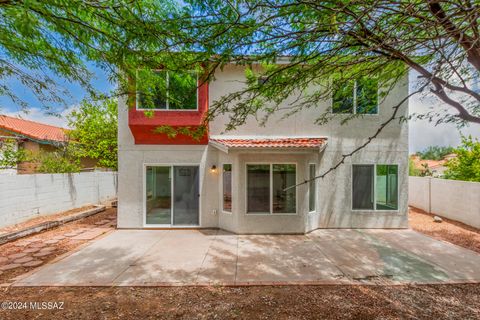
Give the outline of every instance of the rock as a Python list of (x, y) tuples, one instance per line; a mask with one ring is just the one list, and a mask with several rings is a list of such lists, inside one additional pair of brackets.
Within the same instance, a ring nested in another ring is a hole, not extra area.
[(442, 218), (438, 216), (434, 216), (433, 219), (433, 221), (437, 223), (441, 223), (443, 220)]
[(12, 254), (8, 256), (8, 258), (14, 260), (14, 259), (18, 259), (26, 256), (27, 254), (23, 252), (19, 252), (21, 253)]
[(40, 265), (44, 262), (40, 260), (32, 260), (32, 261), (22, 264), (22, 266), (27, 267), (35, 267)]
[(21, 266), (20, 264), (16, 264), (12, 263), (12, 264), (5, 265), (1, 267), (0, 266), (0, 271), (4, 271), (9, 270), (20, 267)]
[(31, 256), (27, 256), (19, 259), (14, 260), (13, 263), (16, 264), (21, 264), (29, 262), (33, 260), (34, 260)]

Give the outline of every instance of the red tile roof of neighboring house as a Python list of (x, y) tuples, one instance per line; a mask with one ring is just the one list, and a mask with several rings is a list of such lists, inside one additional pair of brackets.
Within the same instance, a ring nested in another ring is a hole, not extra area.
[(327, 143), (327, 138), (317, 137), (319, 138), (245, 138), (239, 139), (231, 138), (227, 139), (217, 138), (211, 138), (210, 141), (221, 145), (227, 148), (319, 148), (323, 146)]
[(63, 142), (67, 141), (66, 133), (66, 129), (23, 119), (1, 115), (0, 116), (0, 128), (15, 134), (29, 138), (35, 140), (49, 142)]

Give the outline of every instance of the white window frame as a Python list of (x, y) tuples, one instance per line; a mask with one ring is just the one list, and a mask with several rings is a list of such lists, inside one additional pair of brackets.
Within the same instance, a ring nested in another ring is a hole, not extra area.
[(199, 80), (199, 76), (198, 72), (192, 71), (187, 71), (187, 73), (196, 73), (197, 79), (196, 96), (196, 100), (195, 98), (196, 104), (195, 109), (170, 109), (169, 106), (169, 89), (168, 91), (169, 85), (169, 77), (168, 75), (170, 71), (160, 70), (152, 70), (153, 72), (162, 71), (166, 72), (167, 88), (166, 97), (167, 95), (166, 104), (166, 108), (164, 109), (152, 108), (143, 108), (139, 107), (140, 103), (139, 98), (139, 91), (137, 90), (138, 72), (139, 70), (136, 71), (135, 88), (135, 96), (136, 94), (135, 104), (136, 110), (141, 111), (168, 111), (191, 112), (198, 112), (199, 88), (198, 82)]
[[(173, 204), (174, 200), (173, 198), (174, 192), (173, 179), (173, 168), (176, 166), (197, 166), (199, 171), (199, 176), (201, 173), (201, 168), (199, 163), (143, 163), (143, 179), (143, 193), (142, 197), (143, 205), (143, 228), (164, 228), (179, 229), (191, 228), (193, 229), (201, 227), (202, 219), (202, 198), (201, 189), (199, 189), (200, 194), (199, 199), (199, 225), (173, 225)], [(171, 224), (147, 224), (146, 219), (147, 214), (146, 195), (146, 179), (147, 167), (170, 167), (172, 177), (171, 178), (171, 209)]]
[[(400, 170), (400, 165), (397, 163), (390, 164), (386, 163), (355, 163), (351, 165), (351, 190), (350, 194), (351, 206), (350, 206), (352, 211), (361, 212), (375, 212), (396, 213), (400, 213), (400, 200), (399, 196), (400, 192), (399, 184)], [(384, 210), (386, 209), (378, 210), (377, 207), (377, 199), (376, 192), (377, 184), (376, 180), (377, 176), (376, 174), (377, 170), (377, 165), (382, 165), (397, 166), (397, 200), (398, 202), (396, 210)], [(367, 166), (365, 165), (373, 166), (374, 173), (373, 186), (373, 199), (374, 209), (354, 209), (353, 206), (353, 166), (360, 165)]]
[[(297, 189), (295, 186), (295, 213), (273, 213), (273, 165), (295, 165), (295, 184), (298, 184), (298, 166), (296, 162), (246, 162), (245, 165), (245, 215), (250, 216), (260, 215), (263, 216), (271, 216), (294, 215), (298, 215), (298, 196)], [(269, 205), (270, 211), (268, 212), (248, 212), (248, 165), (269, 165), (269, 183), (270, 191), (269, 189), (270, 197), (270, 201)]]
[[(334, 97), (334, 93), (332, 92), (330, 111), (332, 114), (339, 115), (356, 115), (357, 113), (357, 93), (356, 95), (357, 89), (357, 80), (354, 80), (353, 91), (353, 113), (350, 112), (346, 113), (334, 112), (333, 109)], [(358, 113), (359, 115), (366, 116), (375, 116), (379, 115), (380, 109), (380, 104), (379, 99), (380, 89), (377, 83), (377, 100), (376, 113)]]
[[(309, 213), (315, 213), (317, 210), (317, 187), (318, 189), (317, 183), (317, 179), (316, 179), (313, 181), (315, 189), (314, 200), (314, 206), (313, 210), (310, 210), (310, 200), (311, 192), (310, 183), (308, 186), (308, 207)], [(308, 166), (308, 176), (310, 180), (313, 177), (310, 177), (310, 167), (313, 166), (314, 166), (314, 177), (316, 176), (317, 168), (316, 163), (309, 163)]]
[[(233, 210), (233, 164), (231, 163), (222, 163), (221, 166), (222, 174), (220, 175), (221, 183), (221, 191), (222, 189), (221, 196), (221, 202), (222, 212), (228, 214), (232, 214)], [(230, 211), (226, 210), (225, 211), (224, 202), (224, 186), (223, 177), (224, 169), (224, 165), (230, 165), (231, 167), (231, 186), (232, 190), (231, 191), (232, 195), (231, 203), (231, 207)]]

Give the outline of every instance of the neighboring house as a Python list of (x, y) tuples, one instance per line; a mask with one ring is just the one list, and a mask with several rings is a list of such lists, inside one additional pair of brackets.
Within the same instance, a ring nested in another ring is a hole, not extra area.
[(417, 155), (411, 155), (410, 157), (416, 169), (422, 172), (428, 171), (429, 175), (433, 177), (443, 177), (445, 172), (448, 168), (446, 165), (447, 162), (455, 158), (456, 158), (456, 154), (452, 153), (447, 155), (441, 160), (423, 160)]
[[(68, 142), (67, 129), (62, 128), (28, 120), (8, 116), (4, 115), (0, 115), (0, 142), (9, 139), (15, 139), (16, 143), (18, 149), (24, 149), (33, 154), (41, 152), (52, 152), (56, 151), (61, 147)], [(20, 162), (16, 168), (0, 170), (0, 173), (15, 174), (28, 174), (35, 173), (38, 164), (33, 162)], [(82, 159), (82, 167), (92, 166), (96, 163), (90, 159)]]
[[(157, 104), (152, 116), (146, 115), (142, 107), (142, 96), (138, 95), (134, 106), (127, 106), (126, 97), (119, 100), (119, 161), (118, 228), (182, 228), (186, 227), (219, 228), (236, 233), (305, 233), (318, 228), (408, 228), (407, 210), (408, 168), (408, 129), (406, 121), (393, 121), (364, 149), (356, 153), (324, 178), (285, 190), (289, 187), (320, 174), (337, 164), (343, 154), (347, 154), (366, 141), (393, 112), (392, 108), (408, 95), (408, 80), (406, 76), (385, 98), (379, 98), (377, 85), (363, 101), (353, 90), (345, 95), (337, 94), (331, 99), (319, 103), (317, 108), (309, 108), (282, 119), (286, 111), (278, 111), (263, 127), (251, 116), (245, 125), (224, 133), (229, 114), (218, 116), (209, 123), (208, 133), (198, 141), (182, 134), (173, 138), (154, 132), (160, 126), (191, 127), (200, 126), (210, 104), (224, 95), (241, 89), (245, 78), (244, 67), (231, 64), (215, 74), (215, 80), (198, 88), (196, 77), (184, 76), (183, 85), (189, 81), (191, 88), (181, 104), (168, 102), (168, 92), (160, 92), (155, 100)], [(344, 124), (339, 124), (347, 115), (339, 114), (326, 125), (315, 125), (315, 119), (327, 110), (337, 113), (367, 113)], [(175, 89), (177, 74), (170, 73), (166, 91)], [(396, 117), (408, 116), (408, 104), (403, 102)], [(294, 96), (282, 105), (288, 108)], [(356, 89), (362, 88), (362, 83), (356, 83)], [(164, 71), (157, 74), (166, 78)]]

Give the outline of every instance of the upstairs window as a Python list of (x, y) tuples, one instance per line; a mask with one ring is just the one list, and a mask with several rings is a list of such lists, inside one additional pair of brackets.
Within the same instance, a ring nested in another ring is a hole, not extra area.
[(332, 112), (339, 114), (378, 114), (378, 81), (374, 78), (363, 77), (363, 78), (357, 80), (346, 84), (336, 89), (333, 94)]
[(138, 70), (136, 82), (137, 88), (137, 109), (148, 110), (197, 110), (197, 74), (194, 72), (182, 72), (160, 71)]

